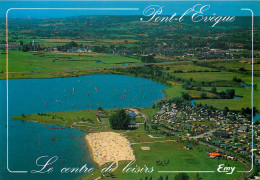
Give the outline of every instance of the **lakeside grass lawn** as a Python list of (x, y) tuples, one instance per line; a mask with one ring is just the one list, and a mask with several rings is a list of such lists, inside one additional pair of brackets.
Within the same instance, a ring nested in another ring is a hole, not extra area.
[[(90, 132), (101, 131), (106, 131), (110, 130), (109, 126), (109, 122), (108, 124), (104, 123), (100, 123), (97, 119), (96, 112), (98, 111), (94, 110), (83, 110), (79, 111), (64, 111), (45, 113), (32, 114), (23, 116), (12, 117), (12, 119), (24, 120), (29, 121), (33, 120), (39, 123), (53, 124), (58, 125), (69, 127), (72, 126), (78, 129), (88, 133)], [(100, 114), (100, 118), (109, 118), (113, 112), (113, 110), (107, 110), (102, 113), (104, 114)]]
[[(158, 171), (216, 171), (219, 164), (224, 164), (228, 166), (236, 167), (235, 172), (231, 175), (216, 172), (214, 173), (200, 173), (199, 176), (204, 179), (214, 179), (218, 180), (229, 179), (235, 179), (242, 175), (236, 172), (240, 170), (245, 170), (244, 166), (238, 161), (211, 159), (208, 158), (207, 152), (212, 152), (213, 149), (200, 145), (193, 146), (193, 150), (187, 150), (183, 148), (186, 144), (185, 143), (169, 142), (156, 142), (152, 143), (148, 143), (140, 144), (133, 145), (134, 153), (136, 157), (136, 161), (131, 167), (141, 166), (139, 167), (143, 168), (145, 164), (149, 168), (154, 167), (154, 172), (150, 173), (122, 173), (123, 169), (130, 161), (124, 161), (120, 162), (117, 170), (113, 172), (116, 178), (111, 178), (109, 177), (104, 179), (123, 179), (127, 180), (136, 179), (138, 180), (142, 178), (144, 180), (146, 176), (151, 177), (155, 180), (161, 175), (165, 178), (168, 174), (169, 179), (173, 179), (178, 173), (158, 173)], [(169, 160), (169, 164), (165, 166), (156, 166), (155, 164), (156, 160), (165, 161)], [(140, 146), (149, 146), (151, 150), (149, 151), (142, 151)], [(190, 179), (196, 179), (196, 173), (189, 173)]]
[[(89, 70), (75, 71), (71, 71), (53, 72), (38, 72), (30, 73), (28, 72), (16, 74), (9, 73), (8, 76), (9, 79), (23, 79), (42, 78), (59, 78), (70, 77), (74, 77), (86, 75), (97, 74), (120, 74), (116, 72), (109, 69), (87, 69)], [(6, 74), (1, 74), (0, 72), (0, 79), (6, 79)]]
[[(122, 56), (118, 56), (113, 54), (91, 53), (84, 54), (76, 53), (60, 53), (38, 52), (29, 52), (13, 51), (9, 51), (9, 58), (8, 62), (9, 66), (9, 72), (40, 72), (55, 71), (74, 70), (78, 70), (92, 68), (100, 68), (109, 67), (124, 66), (125, 63), (132, 64), (140, 64), (142, 60)], [(5, 64), (6, 54), (0, 54), (0, 72), (6, 72), (6, 68)], [(36, 69), (31, 67), (42, 67)]]
[(170, 87), (163, 90), (166, 95), (166, 99), (169, 100), (174, 97), (176, 96), (180, 96), (181, 94), (181, 92), (186, 92), (186, 90), (181, 87), (183, 86), (179, 85), (174, 85)]

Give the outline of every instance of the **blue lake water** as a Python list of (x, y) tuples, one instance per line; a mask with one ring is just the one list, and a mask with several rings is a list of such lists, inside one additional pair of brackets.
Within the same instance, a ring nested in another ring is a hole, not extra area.
[[(0, 142), (0, 179), (74, 179), (80, 176), (73, 174), (63, 174), (59, 173), (60, 169), (64, 167), (80, 167), (87, 163), (90, 167), (94, 166), (89, 154), (88, 148), (84, 139), (85, 133), (74, 129), (48, 129), (49, 125), (45, 126), (41, 124), (10, 119), (13, 116), (43, 112), (78, 110), (96, 109), (98, 104), (104, 108), (125, 107), (133, 107), (140, 106), (145, 107), (152, 106), (152, 103), (165, 97), (163, 90), (166, 86), (148, 79), (121, 75), (87, 75), (87, 76), (64, 78), (42, 79), (29, 79), (9, 80), (9, 94), (8, 99), (9, 109), (9, 135), (8, 139), (9, 145), (9, 166), (10, 170), (23, 171), (40, 170), (35, 166), (35, 161), (38, 157), (47, 155), (51, 157), (58, 156), (59, 158), (53, 165), (54, 171), (49, 174), (11, 174), (6, 169), (6, 119), (7, 115), (6, 110), (6, 80), (0, 80), (0, 92), (1, 96), (0, 107), (0, 133), (1, 137)], [(55, 142), (49, 139), (54, 136), (58, 139)]]
[(31, 67), (29, 68), (36, 69), (40, 69), (44, 67)]
[(197, 99), (192, 100), (190, 101), (192, 106), (195, 106), (196, 108), (197, 104), (196, 106), (195, 101), (199, 100)]
[(253, 121), (257, 121), (258, 120), (259, 121), (260, 120), (260, 116), (259, 113), (256, 113), (254, 117), (253, 116)]
[(244, 86), (246, 88), (250, 88), (251, 86), (251, 85), (241, 82), (239, 83)]

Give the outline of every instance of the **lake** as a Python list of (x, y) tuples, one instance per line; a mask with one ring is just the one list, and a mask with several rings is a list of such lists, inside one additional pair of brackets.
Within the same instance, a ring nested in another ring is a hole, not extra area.
[(251, 87), (251, 85), (241, 82), (239, 83), (242, 85), (244, 86), (242, 87), (249, 88)]
[[(84, 138), (85, 133), (75, 129), (48, 129), (49, 125), (45, 125), (41, 124), (16, 120), (11, 120), (10, 117), (25, 114), (31, 114), (41, 112), (80, 110), (95, 109), (99, 105), (107, 109), (122, 107), (148, 107), (158, 100), (166, 97), (162, 90), (167, 87), (166, 86), (148, 79), (121, 75), (86, 75), (88, 76), (61, 78), (45, 79), (15, 79), (9, 80), (9, 95), (8, 99), (9, 109), (9, 169), (21, 171), (39, 170), (35, 164), (35, 160), (41, 156), (57, 156), (60, 158), (53, 164), (54, 172), (47, 174), (11, 174), (6, 169), (6, 163), (0, 165), (0, 179), (76, 179), (80, 175), (70, 174), (62, 174), (58, 171), (64, 167), (80, 167), (87, 163), (91, 167), (95, 166), (90, 157), (88, 149)], [(0, 113), (0, 133), (1, 137), (0, 146), (1, 153), (0, 157), (1, 163), (6, 161), (6, 119), (7, 115), (6, 110), (6, 81), (1, 79), (0, 84), (1, 103), (0, 101)], [(56, 137), (56, 141), (49, 140), (52, 136)]]

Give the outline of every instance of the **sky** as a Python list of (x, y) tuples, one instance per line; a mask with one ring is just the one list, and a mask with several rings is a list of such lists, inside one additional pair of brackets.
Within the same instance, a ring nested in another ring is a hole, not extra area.
[(60, 1), (62, 0), (55, 1), (51, 0), (47, 1), (39, 1), (41, 0), (33, 1), (32, 0), (26, 1), (2, 0), (0, 3), (0, 17), (6, 17), (6, 11), (10, 8), (133, 8), (128, 10), (92, 10), (88, 9), (82, 10), (52, 10), (36, 9), (38, 10), (27, 9), (11, 10), (8, 14), (9, 17), (19, 17), (42, 18), (60, 18), (72, 16), (87, 15), (142, 15), (145, 8), (152, 5), (164, 6), (163, 9), (162, 15), (171, 15), (175, 13), (178, 15), (182, 15), (186, 10), (192, 7), (197, 4), (206, 5), (210, 5), (210, 9), (203, 14), (210, 15), (215, 14), (219, 16), (251, 16), (251, 13), (248, 11), (242, 11), (241, 8), (248, 8), (253, 10), (255, 16), (260, 16), (260, 1), (226, 1), (222, 0), (218, 1), (179, 1), (181, 0), (173, 1), (104, 1), (78, 1)]

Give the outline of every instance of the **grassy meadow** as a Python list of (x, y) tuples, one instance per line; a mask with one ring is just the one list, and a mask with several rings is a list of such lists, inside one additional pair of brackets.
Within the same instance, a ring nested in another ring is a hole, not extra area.
[[(108, 131), (109, 129), (109, 124), (104, 123), (100, 123), (97, 118), (96, 112), (98, 111), (94, 110), (83, 110), (81, 111), (62, 111), (58, 112), (42, 113), (26, 115), (22, 115), (17, 117), (12, 117), (13, 119), (17, 119), (27, 121), (33, 121), (38, 123), (42, 123), (59, 125), (69, 127), (73, 126), (73, 127), (85, 132), (90, 133), (88, 132), (101, 131)], [(112, 110), (108, 110), (103, 112), (100, 116), (100, 118), (107, 118), (111, 116)]]
[[(219, 164), (224, 164), (227, 166), (237, 167), (235, 171), (240, 170), (245, 170), (244, 166), (238, 161), (234, 161), (218, 159), (208, 159), (207, 152), (215, 151), (213, 149), (200, 145), (192, 145), (193, 150), (187, 150), (184, 148), (187, 143), (183, 142), (172, 142), (168, 141), (166, 142), (158, 142), (150, 143), (134, 144), (133, 147), (136, 158), (136, 162), (130, 167), (139, 167), (143, 168), (145, 165), (149, 168), (153, 167), (154, 171), (151, 173), (122, 173), (123, 169), (128, 165), (129, 161), (120, 161), (117, 169), (113, 173), (114, 177), (106, 177), (103, 179), (124, 179), (128, 180), (135, 179), (145, 179), (145, 177), (151, 178), (157, 180), (161, 175), (165, 179), (167, 175), (169, 179), (173, 179), (178, 173), (158, 173), (158, 171), (215, 171)], [(242, 175), (241, 173), (235, 172), (231, 175), (216, 172), (214, 173), (186, 173), (189, 175), (190, 179), (194, 179), (198, 176), (203, 179), (214, 179), (218, 180), (229, 179), (235, 179)], [(97, 177), (101, 175), (100, 168), (93, 173), (93, 177)], [(161, 165), (156, 164), (156, 161), (164, 162), (169, 160), (169, 164)], [(141, 146), (146, 146), (150, 147), (150, 151), (145, 151), (141, 150)], [(91, 175), (87, 175), (87, 176), (82, 179), (89, 179)]]
[[(129, 65), (134, 64), (139, 64), (142, 62), (138, 59), (130, 58), (129, 57), (119, 56), (111, 54), (93, 53), (88, 53), (84, 54), (80, 53), (60, 53), (38, 52), (29, 52), (13, 51), (9, 51), (9, 56), (8, 62), (9, 68), (9, 72), (40, 72), (59, 71), (80, 70), (85, 69), (110, 67), (123, 66), (127, 65), (125, 63)], [(0, 54), (0, 72), (6, 72), (6, 68), (5, 64), (6, 54)], [(31, 68), (33, 67), (41, 67), (39, 68)]]
[[(202, 83), (211, 83), (211, 87), (202, 86), (200, 91), (194, 89), (192, 90), (187, 90), (183, 89), (181, 85), (177, 84), (174, 82), (169, 82), (173, 85), (163, 91), (166, 93), (167, 100), (171, 99), (172, 97), (181, 95), (182, 92), (186, 92), (190, 95), (192, 99), (197, 99), (196, 104), (200, 103), (204, 105), (206, 104), (214, 107), (219, 109), (223, 109), (227, 106), (230, 110), (234, 110), (238, 111), (242, 108), (251, 107), (251, 92), (252, 88), (245, 88), (240, 84), (233, 81), (233, 77), (239, 78), (246, 84), (252, 85), (252, 78), (251, 74), (249, 74), (238, 72), (229, 72), (225, 70), (221, 70), (220, 72), (215, 72), (217, 69), (205, 67), (199, 65), (195, 63), (190, 62), (188, 63), (176, 63), (168, 66), (168, 69), (164, 71), (164, 72), (179, 78), (186, 80), (192, 79), (197, 82)], [(239, 68), (243, 67), (248, 70), (251, 70), (251, 66), (247, 63), (241, 62), (236, 60), (234, 61), (213, 61), (212, 64), (218, 67), (218, 66), (222, 65), (229, 68), (234, 66), (237, 71)], [(210, 92), (213, 86), (217, 88), (217, 92), (225, 91), (228, 89), (235, 89), (235, 96), (240, 96), (240, 99), (215, 99), (219, 96)], [(254, 74), (253, 84), (257, 86), (254, 90), (254, 97), (253, 95), (254, 102), (254, 106), (258, 109), (260, 109), (260, 87), (260, 77)], [(208, 98), (209, 99), (201, 99), (199, 94), (205, 92)], [(254, 63), (254, 72), (258, 72), (259, 65)], [(175, 73), (176, 70), (182, 70), (182, 73)], [(199, 72), (205, 70), (210, 72)]]

